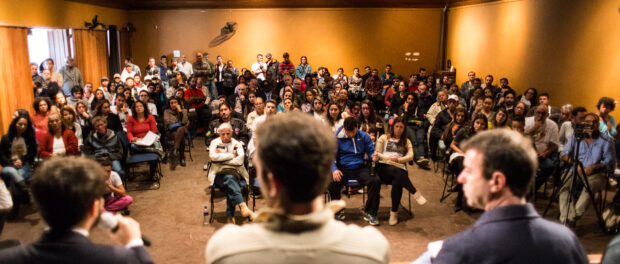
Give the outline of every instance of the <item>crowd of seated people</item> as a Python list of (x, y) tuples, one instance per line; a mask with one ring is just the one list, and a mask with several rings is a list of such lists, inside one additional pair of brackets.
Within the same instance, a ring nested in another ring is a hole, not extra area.
[[(102, 162), (110, 171), (106, 194), (110, 197), (126, 197), (109, 203), (127, 205), (132, 201), (116, 177), (126, 175), (122, 163), (127, 151), (158, 153), (168, 161), (172, 171), (178, 165), (185, 166), (184, 152), (193, 137), (205, 136), (211, 160), (237, 167), (244, 177), (247, 160), (254, 150), (254, 134), (267, 117), (295, 112), (307, 113), (331, 129), (337, 149), (328, 190), (332, 200), (339, 200), (342, 186), (354, 178), (367, 187), (367, 198), (363, 217), (372, 225), (379, 224), (377, 212), (381, 182), (392, 184), (392, 202), (389, 225), (398, 224), (397, 212), (403, 189), (409, 191), (420, 204), (426, 202), (409, 179), (408, 170), (415, 165), (428, 171), (431, 160), (440, 162), (438, 153), (447, 151), (449, 167), (458, 174), (466, 167), (463, 143), (486, 129), (511, 129), (531, 138), (534, 144), (539, 166), (534, 181), (534, 190), (540, 188), (558, 168), (560, 158), (564, 159), (574, 144), (574, 126), (586, 122), (596, 131), (597, 141), (605, 141), (604, 155), (583, 162), (596, 167), (586, 172), (599, 177), (603, 168), (614, 169), (618, 145), (615, 118), (610, 114), (615, 108), (616, 100), (606, 97), (601, 98), (593, 111), (587, 111), (588, 106), (553, 106), (550, 94), (529, 87), (520, 96), (509, 85), (508, 78), (501, 78), (497, 86), (492, 75), (486, 75), (483, 82), (473, 71), (468, 73), (468, 79), (459, 86), (451, 76), (429, 76), (423, 68), (408, 77), (394, 73), (390, 64), (382, 72), (369, 66), (364, 67), (364, 75), (356, 67), (349, 77), (341, 67), (332, 75), (327, 67), (318, 67), (314, 73), (307, 57), (301, 56), (298, 66), (292, 64), (289, 53), (285, 53), (281, 62), (270, 54), (257, 56), (251, 67), (238, 69), (231, 60), (225, 61), (219, 55), (216, 62), (211, 62), (207, 53), (197, 53), (195, 63), (186, 62), (185, 57), (169, 60), (163, 55), (158, 66), (151, 57), (143, 71), (128, 57), (121, 73), (115, 73), (110, 81), (105, 75), (96, 89), (89, 83), (73, 86), (66, 90), (63, 75), (54, 71), (54, 60), (48, 59), (39, 67), (33, 66), (34, 113), (16, 113), (9, 130), (0, 143), (3, 180), (14, 194), (15, 206), (28, 198), (28, 184), (36, 158), (47, 159), (54, 157), (82, 155)], [(210, 184), (228, 190), (227, 221), (233, 222), (234, 208), (239, 205), (244, 216), (252, 214), (238, 194), (239, 183), (248, 179), (229, 174), (218, 177), (213, 169), (209, 172)], [(135, 144), (151, 132), (162, 138), (148, 147)], [(461, 183), (453, 190), (458, 192), (455, 211), (462, 209), (464, 192)], [(583, 212), (562, 212), (573, 225)], [(344, 210), (335, 211), (335, 219), (345, 219)], [(578, 201), (581, 211), (590, 201)]]

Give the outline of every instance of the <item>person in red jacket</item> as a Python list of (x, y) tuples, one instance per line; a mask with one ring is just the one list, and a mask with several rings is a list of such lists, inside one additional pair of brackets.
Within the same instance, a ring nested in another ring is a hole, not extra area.
[(39, 156), (44, 159), (50, 158), (56, 156), (75, 156), (79, 155), (78, 140), (73, 131), (65, 128), (58, 113), (51, 113), (48, 118), (48, 132), (44, 134), (39, 144)]

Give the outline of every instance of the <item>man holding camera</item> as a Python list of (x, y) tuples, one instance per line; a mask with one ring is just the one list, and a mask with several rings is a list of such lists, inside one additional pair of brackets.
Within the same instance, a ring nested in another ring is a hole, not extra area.
[(100, 220), (100, 216), (104, 209), (104, 200), (103, 196), (106, 189), (105, 182), (107, 178), (104, 169), (96, 162), (82, 157), (74, 158), (57, 158), (46, 161), (38, 171), (31, 184), (32, 193), (39, 207), (40, 213), (49, 227), (38, 241), (26, 246), (15, 247), (0, 251), (0, 263), (154, 263), (143, 245), (139, 223), (131, 218), (117, 215), (118, 229), (110, 234), (111, 238), (125, 247), (95, 244), (89, 240), (89, 232)]
[(561, 159), (566, 162), (573, 162), (575, 148), (579, 146), (579, 153), (576, 154), (578, 160), (583, 167), (584, 176), (580, 170), (576, 173), (572, 171), (562, 180), (563, 184), (560, 190), (559, 198), (560, 216), (560, 221), (570, 226), (574, 226), (575, 222), (582, 216), (591, 202), (591, 198), (585, 188), (580, 189), (578, 200), (568, 203), (570, 193), (573, 182), (572, 176), (576, 174), (581, 176), (581, 180), (586, 178), (593, 194), (602, 191), (605, 186), (607, 169), (614, 166), (614, 153), (612, 141), (600, 135), (599, 128), (599, 119), (597, 115), (593, 113), (587, 113), (582, 123), (578, 125), (561, 154)]

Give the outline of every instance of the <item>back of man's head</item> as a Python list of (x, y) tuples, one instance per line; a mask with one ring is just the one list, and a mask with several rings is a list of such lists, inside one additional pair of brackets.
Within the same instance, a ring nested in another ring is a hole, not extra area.
[(321, 122), (309, 115), (302, 113), (293, 112), (285, 115), (278, 115), (265, 121), (257, 130), (257, 152), (262, 171), (261, 176), (264, 182), (268, 182), (267, 175), (272, 172), (274, 178), (282, 188), (284, 196), (292, 203), (308, 203), (324, 193), (328, 185), (331, 176), (330, 169), (335, 156), (336, 142), (331, 130)]
[(495, 129), (479, 133), (464, 143), (464, 150), (474, 150), (478, 152), (483, 156), (482, 160), (483, 178), (490, 180), (494, 172), (500, 172), (506, 176), (506, 185), (514, 195), (521, 198), (525, 196), (531, 185), (538, 166), (537, 154), (533, 147), (531, 140), (514, 131), (503, 129)]
[(343, 128), (347, 131), (351, 131), (356, 130), (358, 126), (357, 125), (357, 120), (353, 117), (348, 117), (344, 120), (343, 124)]
[(106, 174), (102, 167), (96, 162), (82, 157), (76, 158), (55, 158), (44, 162), (35, 175), (32, 182), (31, 187), (34, 198), (39, 206), (42, 216), (52, 230), (69, 230), (86, 218), (88, 212), (93, 205), (93, 202), (103, 196), (105, 189), (105, 184)]

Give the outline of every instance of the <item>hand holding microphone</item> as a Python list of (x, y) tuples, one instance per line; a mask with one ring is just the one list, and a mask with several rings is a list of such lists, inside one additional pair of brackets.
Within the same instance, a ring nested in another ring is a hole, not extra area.
[(98, 226), (98, 227), (105, 230), (109, 230), (111, 238), (118, 243), (122, 245), (126, 245), (130, 243), (133, 239), (142, 239), (145, 246), (150, 246), (151, 244), (150, 240), (141, 235), (140, 224), (132, 218), (123, 216), (119, 214), (115, 215), (109, 212), (102, 212)]

